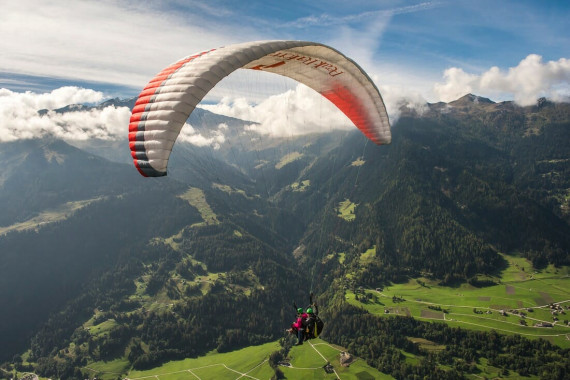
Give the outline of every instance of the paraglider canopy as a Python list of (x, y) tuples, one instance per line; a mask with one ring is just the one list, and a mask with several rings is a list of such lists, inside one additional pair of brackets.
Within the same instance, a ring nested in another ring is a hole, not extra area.
[(135, 166), (143, 176), (165, 176), (171, 150), (182, 127), (196, 106), (219, 81), (239, 68), (264, 71), (286, 76), (306, 85), (328, 99), (347, 116), (362, 133), (376, 144), (388, 144), (391, 140), (389, 120), (380, 92), (366, 73), (353, 61), (336, 50), (320, 43), (301, 41), (280, 41), (260, 41), (231, 45), (188, 56), (162, 70), (148, 83), (139, 96), (132, 111), (129, 127), (129, 144)]

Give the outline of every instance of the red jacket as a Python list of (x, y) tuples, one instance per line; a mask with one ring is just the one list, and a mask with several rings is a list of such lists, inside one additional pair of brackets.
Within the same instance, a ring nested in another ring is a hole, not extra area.
[(298, 330), (303, 328), (303, 322), (307, 317), (308, 319), (308, 314), (306, 313), (302, 313), (301, 316), (297, 318), (296, 322), (293, 323), (292, 327)]

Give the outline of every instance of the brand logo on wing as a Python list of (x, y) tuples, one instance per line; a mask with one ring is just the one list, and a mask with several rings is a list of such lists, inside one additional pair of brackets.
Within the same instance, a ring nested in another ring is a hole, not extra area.
[(284, 51), (280, 51), (269, 55), (267, 57), (281, 58), (282, 60), (268, 65), (260, 64), (249, 68), (255, 70), (266, 70), (278, 67), (284, 65), (288, 62), (300, 63), (318, 70), (326, 71), (332, 77), (334, 77), (343, 74), (344, 72), (339, 70), (338, 67), (326, 61), (308, 56)]

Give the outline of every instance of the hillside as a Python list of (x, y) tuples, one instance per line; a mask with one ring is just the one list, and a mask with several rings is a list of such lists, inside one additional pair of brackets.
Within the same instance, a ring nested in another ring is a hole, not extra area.
[(41, 211), (64, 203), (94, 198), (102, 194), (119, 194), (125, 191), (133, 181), (139, 179), (124, 166), (109, 165), (107, 161), (96, 155), (88, 154), (61, 141), (48, 139), (44, 140), (24, 140), (0, 144), (0, 161), (4, 167), (0, 177), (0, 203), (3, 211), (0, 216), (0, 227), (27, 220)]
[[(430, 340), (431, 323), (394, 320), (376, 321), (376, 317), (351, 305), (344, 295), (354, 295), (360, 287), (373, 289), (404, 284), (415, 278), (440, 288), (499, 278), (509, 266), (508, 253), (527, 261), (530, 271), (569, 265), (570, 105), (541, 101), (537, 106), (525, 108), (468, 95), (452, 103), (429, 104), (421, 116), (406, 108), (393, 128), (393, 144), (377, 147), (355, 132), (337, 132), (282, 140), (263, 138), (263, 144), (247, 142), (239, 132), (246, 122), (200, 111), (191, 124), (200, 130), (222, 123), (231, 126), (227, 145), (216, 149), (176, 143), (167, 179), (142, 179), (113, 144), (74, 144), (53, 140), (8, 142), (1, 145), (0, 206), (7, 211), (0, 216), (0, 297), (4, 312), (0, 317), (0, 334), (5, 342), (0, 349), (0, 359), (50, 377), (79, 378), (87, 363), (119, 360), (133, 370), (148, 370), (169, 361), (201, 356), (214, 349), (221, 353), (278, 339), (293, 316), (292, 302), (305, 302), (308, 292), (314, 289), (330, 324), (322, 338), (354, 350), (380, 370), (397, 378), (412, 368), (429, 371), (433, 363), (409, 361), (396, 352), (423, 355), (419, 344), (379, 333), (370, 337), (374, 350), (356, 350), (355, 334), (338, 335), (345, 324), (381, 325), (381, 331), (403, 327), (405, 335)], [(393, 366), (377, 361), (392, 354)], [(540, 348), (564, 356), (554, 345)], [(481, 357), (484, 350), (477, 346), (472, 357)], [(381, 347), (388, 348), (380, 357), (375, 350)], [(57, 112), (74, 112), (74, 106)], [(461, 339), (473, 340), (468, 332)]]
[[(569, 128), (569, 105), (549, 103), (541, 108), (514, 108), (509, 104), (471, 103), (456, 110), (452, 105), (446, 106), (444, 114), (438, 110), (442, 105), (432, 105), (427, 113), (421, 116), (404, 114), (393, 129), (394, 142), (389, 146), (377, 148), (369, 145), (358, 135), (354, 135), (341, 147), (314, 163), (297, 181), (310, 180), (310, 186), (303, 192), (293, 191), (280, 194), (283, 204), (291, 204), (306, 218), (314, 221), (301, 241), (304, 251), (320, 259), (334, 255), (344, 254), (349, 264), (370, 248), (376, 247), (376, 258), (354, 281), (373, 286), (410, 275), (415, 276), (421, 274), (451, 284), (456, 281), (464, 281), (479, 273), (492, 274), (506, 265), (497, 252), (516, 252), (529, 259), (540, 269), (549, 263), (568, 264), (570, 241), (568, 218), (569, 156), (568, 138)], [(337, 216), (340, 206), (347, 201), (354, 205), (353, 217), (349, 219)], [(487, 106), (511, 116), (493, 119)], [(503, 124), (504, 119), (516, 121)]]
[[(229, 378), (240, 375), (255, 379), (265, 379), (273, 377), (277, 368), (287, 379), (328, 378), (334, 379), (338, 376), (346, 380), (366, 378), (383, 379), (394, 379), (390, 376), (382, 373), (366, 364), (362, 358), (350, 357), (349, 365), (341, 365), (341, 356), (346, 350), (318, 339), (302, 346), (290, 349), (290, 358), (282, 360), (277, 353), (282, 349), (280, 342), (272, 342), (257, 346), (253, 346), (225, 353), (210, 352), (206, 356), (169, 362), (153, 369), (141, 371), (134, 370), (127, 373), (127, 377), (132, 380), (142, 379), (150, 377), (167, 378), (179, 376), (183, 377), (189, 373), (202, 379)], [(104, 380), (116, 378), (117, 371), (128, 369), (128, 362), (116, 360), (111, 362), (102, 362), (88, 363), (84, 369), (91, 375)], [(331, 366), (327, 372), (324, 368), (329, 362)]]

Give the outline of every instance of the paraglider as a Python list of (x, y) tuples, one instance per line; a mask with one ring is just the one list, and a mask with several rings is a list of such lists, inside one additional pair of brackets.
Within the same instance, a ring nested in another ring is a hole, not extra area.
[(376, 86), (358, 64), (331, 47), (316, 42), (278, 40), (274, 41), (260, 41), (231, 45), (206, 51), (186, 57), (169, 66), (156, 75), (141, 92), (132, 111), (129, 127), (129, 142), (132, 158), (137, 169), (145, 177), (165, 176), (171, 150), (184, 124), (196, 106), (217, 83), (237, 69), (262, 70), (291, 78), (311, 88), (329, 100), (348, 117), (365, 136), (376, 144), (389, 144), (391, 140), (389, 120), (383, 100)]
[(324, 323), (318, 315), (318, 307), (317, 303), (313, 301), (313, 294), (311, 291), (310, 296), (310, 302), (305, 311), (301, 308), (298, 307), (294, 301), (293, 306), (297, 312), (297, 316), (295, 322), (293, 322), (287, 332), (295, 335), (298, 337), (298, 341), (296, 345), (302, 345), (303, 341), (315, 338), (318, 338), (324, 326)]

